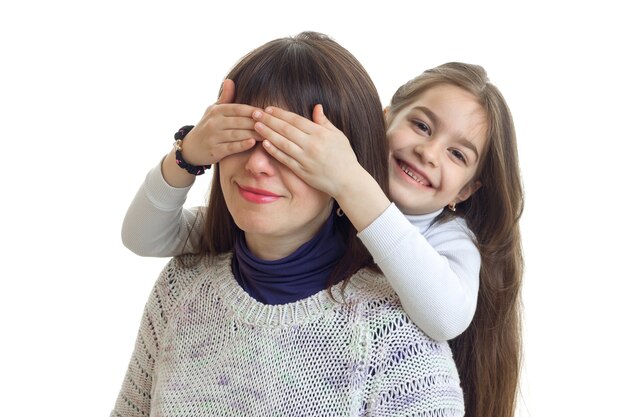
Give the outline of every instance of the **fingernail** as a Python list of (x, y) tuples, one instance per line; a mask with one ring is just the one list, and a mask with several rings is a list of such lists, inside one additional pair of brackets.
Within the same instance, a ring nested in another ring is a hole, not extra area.
[(272, 112), (273, 114), (273, 108), (271, 107), (266, 107), (265, 110), (266, 112), (271, 114)]
[(262, 115), (260, 111), (257, 110), (253, 112), (253, 117), (256, 118), (261, 118)]

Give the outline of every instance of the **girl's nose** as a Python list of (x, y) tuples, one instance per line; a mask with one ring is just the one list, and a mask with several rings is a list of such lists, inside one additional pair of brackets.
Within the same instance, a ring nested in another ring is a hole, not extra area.
[(441, 153), (441, 147), (434, 138), (430, 140), (419, 144), (414, 147), (414, 152), (419, 155), (422, 160), (424, 164), (429, 165), (433, 167), (438, 167), (440, 163)]

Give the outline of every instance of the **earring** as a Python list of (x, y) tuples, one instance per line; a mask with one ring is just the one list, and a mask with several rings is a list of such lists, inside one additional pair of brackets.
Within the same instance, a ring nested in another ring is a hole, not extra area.
[(343, 209), (342, 211), (341, 207), (338, 207), (336, 211), (336, 213), (338, 217), (342, 217), (344, 214)]
[(456, 210), (456, 203), (450, 203), (448, 206), (449, 210), (453, 212), (457, 211)]

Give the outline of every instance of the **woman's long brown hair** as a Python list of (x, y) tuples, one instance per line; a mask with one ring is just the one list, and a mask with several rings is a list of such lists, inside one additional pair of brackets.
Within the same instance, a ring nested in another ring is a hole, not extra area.
[[(356, 58), (336, 42), (325, 35), (313, 32), (304, 32), (296, 36), (278, 39), (269, 42), (247, 54), (236, 64), (226, 77), (235, 83), (235, 102), (261, 107), (277, 105), (311, 119), (314, 105), (322, 103), (325, 116), (347, 136), (359, 162), (387, 192), (388, 186), (387, 157), (388, 153), (382, 104), (372, 80)], [(218, 163), (215, 169), (201, 244), (201, 253), (224, 253), (232, 250), (237, 228), (227, 208), (220, 184)], [(346, 252), (331, 275), (328, 285), (332, 285), (348, 278), (359, 269), (366, 266), (376, 268), (368, 251), (356, 235), (356, 231), (347, 217), (336, 217), (335, 224), (339, 229), (346, 245)]]
[(487, 148), (481, 159), (476, 179), (483, 185), (470, 198), (458, 205), (455, 214), (446, 209), (435, 221), (444, 222), (457, 215), (462, 216), (475, 235), (481, 258), (480, 282), (476, 313), (468, 329), (450, 342), (458, 368), (464, 393), (467, 417), (514, 417), (521, 364), (521, 307), (520, 294), (523, 271), (523, 261), (519, 221), (523, 208), (523, 191), (518, 159), (515, 129), (510, 111), (500, 91), (490, 83), (486, 73), (482, 67), (463, 63), (448, 63), (427, 71), (402, 86), (394, 95), (388, 110), (388, 117), (393, 117), (406, 106), (415, 101), (420, 94), (436, 85), (449, 84), (458, 86), (473, 94), (485, 110), (488, 124)]

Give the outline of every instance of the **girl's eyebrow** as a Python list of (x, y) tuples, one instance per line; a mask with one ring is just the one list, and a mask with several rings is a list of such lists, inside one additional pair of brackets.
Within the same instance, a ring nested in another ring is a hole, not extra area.
[(477, 159), (479, 158), (479, 154), (477, 149), (475, 145), (470, 141), (463, 137), (462, 137), (458, 139), (458, 142), (463, 146), (467, 148), (475, 154), (475, 158)]
[(440, 120), (437, 115), (428, 108), (423, 106), (416, 106), (411, 109), (413, 110), (417, 110), (422, 112), (425, 113), (428, 118), (432, 120), (432, 121), (435, 125), (440, 124)]

